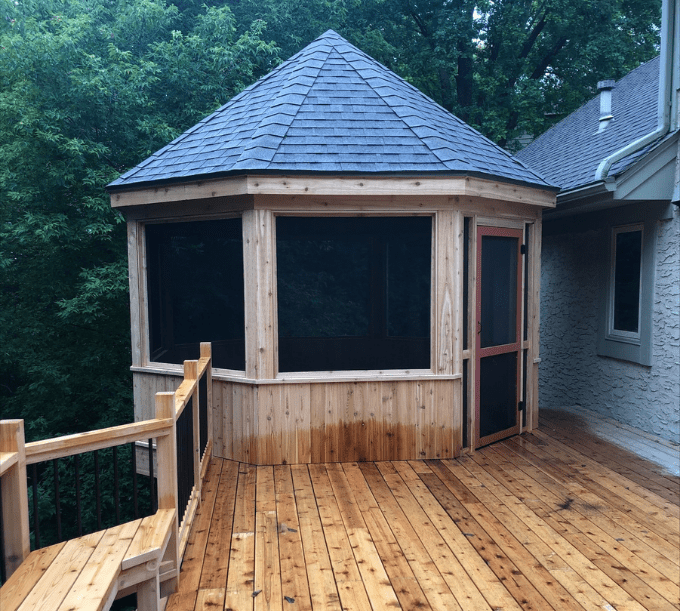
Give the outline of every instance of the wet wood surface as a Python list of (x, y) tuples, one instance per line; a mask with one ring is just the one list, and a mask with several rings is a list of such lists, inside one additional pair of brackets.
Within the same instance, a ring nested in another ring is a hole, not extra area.
[(537, 432), (501, 442), (456, 459), (419, 461), (353, 462), (308, 465), (250, 466), (214, 458), (182, 569), (179, 593), (169, 599), (167, 610), (227, 609), (328, 610), (428, 609), (572, 611), (591, 610), (669, 611), (680, 609), (680, 480), (654, 464), (631, 455), (628, 460), (617, 449), (566, 419), (548, 413)]

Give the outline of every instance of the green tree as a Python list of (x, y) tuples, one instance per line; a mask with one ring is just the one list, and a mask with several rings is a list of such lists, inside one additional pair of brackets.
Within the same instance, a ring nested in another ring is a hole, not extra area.
[(22, 2), (0, 0), (0, 253), (0, 417), (25, 417), (29, 440), (131, 421), (132, 416), (127, 268), (125, 226), (122, 216), (110, 207), (105, 185), (158, 149), (269, 70), (278, 60), (277, 47), (262, 38), (262, 21), (237, 33), (233, 15), (227, 7), (188, 7), (185, 12), (161, 0), (37, 0)]
[(412, 83), (435, 100), (497, 142), (504, 146), (521, 133), (539, 134), (557, 119), (571, 112), (595, 94), (596, 82), (604, 78), (618, 79), (657, 53), (660, 0), (423, 0), (309, 0), (294, 4), (287, 0), (241, 0), (232, 4), (241, 23), (260, 17), (268, 24), (268, 31), (283, 48), (284, 58), (295, 52), (330, 27)]

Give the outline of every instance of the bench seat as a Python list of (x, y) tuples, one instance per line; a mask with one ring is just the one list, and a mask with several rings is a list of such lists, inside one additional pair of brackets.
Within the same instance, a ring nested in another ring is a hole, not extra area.
[(160, 602), (160, 566), (175, 525), (175, 510), (160, 510), (154, 515), (32, 552), (0, 589), (0, 610), (5, 611), (106, 611), (119, 593), (138, 592), (138, 608), (142, 611), (158, 611)]

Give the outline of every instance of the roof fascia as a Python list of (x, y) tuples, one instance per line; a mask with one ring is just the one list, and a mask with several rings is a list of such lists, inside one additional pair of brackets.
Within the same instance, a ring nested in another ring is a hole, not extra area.
[(557, 195), (557, 205), (555, 209), (551, 210), (545, 210), (543, 219), (547, 220), (551, 220), (618, 206), (622, 203), (614, 200), (615, 184), (613, 180), (608, 180), (563, 192)]
[(647, 200), (671, 200), (673, 195), (675, 172), (675, 167), (677, 162), (679, 131), (671, 137), (666, 139), (636, 162), (615, 179), (616, 187), (614, 197), (620, 200), (632, 201)]
[(554, 189), (528, 186), (467, 176), (428, 177), (424, 176), (359, 176), (248, 175), (151, 186), (136, 189), (116, 190), (110, 194), (112, 208), (123, 209), (127, 207), (248, 195), (264, 195), (381, 196), (433, 196), (437, 195), (478, 197), (550, 208), (555, 206), (556, 194)]
[(674, 137), (667, 138), (651, 151), (638, 160), (621, 175), (580, 187), (559, 193), (557, 197), (557, 205), (555, 210), (546, 211), (545, 219), (555, 220), (564, 217), (622, 206), (639, 201), (670, 201), (672, 196), (680, 135), (676, 133)]

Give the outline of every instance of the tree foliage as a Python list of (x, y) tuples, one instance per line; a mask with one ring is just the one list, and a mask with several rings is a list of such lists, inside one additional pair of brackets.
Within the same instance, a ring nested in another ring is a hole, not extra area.
[(0, 307), (0, 417), (24, 417), (29, 440), (132, 420), (128, 294), (125, 225), (121, 215), (111, 209), (103, 186), (162, 146), (266, 72), (278, 61), (277, 47), (262, 37), (263, 22), (259, 21), (238, 31), (229, 7), (185, 7), (186, 13), (162, 0), (29, 0), (25, 2), (0, 1)]
[(497, 142), (510, 145), (521, 132), (536, 134), (592, 96), (598, 78), (617, 78), (655, 54), (661, 0), (305, 0), (233, 0), (206, 4), (195, 0), (0, 0), (0, 417), (25, 417), (30, 439), (118, 423), (132, 418), (125, 226), (121, 215), (111, 209), (103, 186), (182, 132), (329, 28), (333, 28)]
[(573, 111), (595, 93), (596, 81), (606, 78), (619, 78), (656, 54), (661, 0), (653, 0), (355, 0), (321, 0), (293, 3), (288, 0), (241, 0), (232, 3), (235, 12), (245, 24), (255, 16), (264, 19), (286, 58), (330, 27), (418, 87), (446, 108), (473, 125), (490, 138), (504, 145), (523, 132), (538, 135), (557, 119)]

